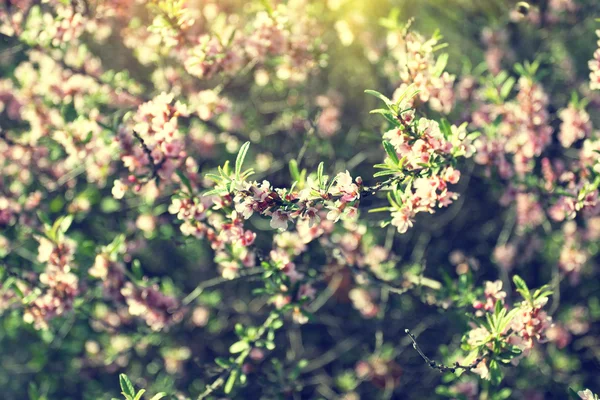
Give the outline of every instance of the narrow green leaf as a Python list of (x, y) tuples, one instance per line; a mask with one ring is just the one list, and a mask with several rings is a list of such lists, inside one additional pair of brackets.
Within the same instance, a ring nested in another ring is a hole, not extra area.
[(581, 397), (578, 395), (576, 391), (569, 387), (568, 390), (569, 397), (573, 400), (581, 400)]
[(439, 124), (441, 130), (443, 134), (446, 139), (450, 137), (452, 134), (451, 126), (450, 125), (448, 121), (444, 118), (442, 118)]
[(42, 223), (48, 226), (51, 226), (52, 224), (48, 216), (45, 212), (38, 210), (37, 213), (38, 217)]
[(219, 175), (210, 173), (206, 173), (208, 174), (205, 174), (205, 178), (209, 179), (216, 182), (220, 182), (222, 179), (223, 178)]
[(451, 391), (448, 387), (442, 386), (437, 386), (435, 390), (435, 393), (441, 396), (443, 396), (451, 398), (456, 398), (457, 394), (453, 391)]
[(433, 75), (437, 77), (441, 76), (447, 64), (449, 55), (446, 53), (442, 53), (444, 54), (440, 54), (436, 62), (434, 69)]
[(39, 400), (40, 398), (39, 390), (38, 390), (37, 386), (34, 382), (30, 382), (28, 388), (28, 395), (30, 400)]
[(124, 374), (120, 374), (119, 377), (120, 385), (123, 395), (129, 400), (133, 400), (135, 395), (135, 390), (133, 385), (128, 376)]
[(188, 177), (182, 172), (180, 170), (176, 170), (175, 172), (181, 181), (185, 186), (188, 190), (189, 195), (193, 194), (192, 186), (190, 181)]
[(513, 277), (513, 281), (516, 287), (519, 289), (529, 292), (529, 290), (524, 280), (518, 275), (514, 275)]
[(370, 114), (377, 114), (388, 115), (392, 117), (394, 117), (394, 114), (388, 109), (375, 109), (370, 111)]
[(146, 391), (145, 389), (140, 389), (140, 390), (136, 395), (134, 399), (135, 400), (141, 400), (142, 396)]
[[(411, 84), (399, 95), (397, 99), (396, 104), (400, 104), (405, 100), (410, 100), (417, 92), (418, 94), (418, 90), (414, 90), (414, 84)], [(412, 90), (413, 90), (412, 95), (408, 95), (409, 91), (410, 91)]]
[(497, 300), (495, 306), (495, 315), (498, 316), (501, 314), (502, 310), (504, 310), (502, 303), (500, 300)]
[(506, 99), (509, 95), (516, 81), (514, 77), (509, 77), (504, 83), (501, 88), (500, 93), (502, 100)]
[(235, 176), (239, 178), (242, 168), (246, 154), (250, 145), (249, 141), (243, 144), (240, 149), (237, 156), (235, 166)]
[(227, 369), (225, 368), (229, 368), (230, 364), (230, 361), (227, 359), (222, 357), (218, 357), (215, 359), (215, 363), (221, 367)]
[(392, 144), (387, 141), (383, 141), (383, 146), (386, 152), (390, 158), (394, 163), (394, 165), (398, 165), (399, 164), (399, 160), (395, 149)]
[(295, 159), (291, 159), (289, 163), (289, 168), (290, 174), (293, 180), (295, 181), (299, 181), (300, 179), (300, 173), (298, 168), (298, 164), (296, 160)]
[(501, 383), (503, 376), (499, 363), (495, 360), (490, 360), (489, 368), (490, 372), (490, 380), (492, 384), (492, 385), (497, 386)]
[(71, 225), (73, 221), (73, 215), (68, 215), (61, 219), (61, 221), (58, 229), (61, 233), (65, 233), (68, 230)]
[(516, 287), (517, 287), (517, 291), (524, 297), (524, 299), (530, 302), (532, 301), (531, 295), (529, 290), (525, 282), (520, 276), (516, 275), (513, 276), (513, 281)]
[(369, 208), (368, 213), (385, 212), (393, 210), (390, 208), (392, 207), (380, 207), (378, 208), (370, 209)]
[(378, 177), (390, 175), (393, 175), (397, 173), (396, 171), (389, 170), (385, 170), (383, 171), (379, 171), (374, 174), (373, 177)]
[(393, 125), (398, 126), (399, 122), (391, 111), (382, 109), (376, 109), (378, 110), (373, 110), (369, 112), (372, 114), (378, 114), (382, 115), (385, 119)]
[(225, 384), (224, 389), (224, 393), (227, 394), (231, 393), (232, 390), (237, 380), (239, 374), (239, 370), (238, 369), (234, 369), (231, 373)]
[(509, 388), (505, 388), (501, 390), (494, 396), (494, 400), (504, 400), (510, 398), (510, 397), (512, 394), (512, 390)]
[(390, 106), (392, 103), (392, 101), (388, 98), (382, 94), (374, 90), (365, 90), (364, 92), (367, 94), (369, 94), (378, 98), (383, 101), (386, 105)]
[(28, 304), (32, 302), (39, 297), (42, 293), (42, 292), (40, 288), (34, 288), (31, 292), (22, 299), (23, 304)]
[(321, 189), (323, 185), (323, 176), (324, 162), (320, 162), (318, 166), (317, 173), (317, 181), (318, 179), (319, 188)]
[(158, 393), (149, 400), (159, 400), (167, 396), (167, 393), (163, 392), (160, 392)]

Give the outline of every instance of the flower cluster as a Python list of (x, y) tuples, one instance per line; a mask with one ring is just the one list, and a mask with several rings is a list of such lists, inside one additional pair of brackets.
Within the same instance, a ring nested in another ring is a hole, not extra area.
[(239, 70), (243, 65), (243, 60), (238, 53), (233, 50), (226, 50), (216, 37), (212, 37), (208, 35), (204, 35), (199, 38), (197, 44), (189, 49), (184, 65), (187, 72), (194, 77), (208, 79), (219, 73), (233, 73)]
[(532, 348), (535, 342), (543, 343), (546, 339), (546, 332), (552, 324), (552, 319), (542, 308), (546, 303), (548, 299), (538, 301), (532, 305), (527, 302), (521, 302), (518, 310), (511, 324), (511, 328), (517, 336), (510, 340), (516, 345), (524, 350), (528, 350)]
[(590, 135), (592, 127), (589, 115), (584, 109), (578, 109), (574, 104), (569, 104), (569, 106), (559, 112), (559, 116), (562, 120), (558, 137), (560, 142), (563, 147), (567, 148), (577, 141)]
[(130, 131), (128, 127), (122, 127), (119, 132), (119, 142), (122, 150), (121, 157), (124, 165), (129, 169), (130, 173), (126, 183), (119, 180), (114, 182), (113, 195), (118, 199), (122, 198), (127, 187), (132, 186), (139, 192), (143, 179), (148, 176), (157, 177), (168, 182), (173, 179), (175, 170), (183, 163), (186, 157), (182, 135), (179, 130), (178, 117), (187, 114), (186, 108), (180, 102), (174, 102), (174, 96), (163, 93), (152, 100), (140, 105), (133, 119), (133, 126)]
[(130, 282), (126, 282), (121, 291), (131, 315), (141, 317), (148, 325), (152, 330), (157, 331), (161, 330), (182, 318), (182, 314), (179, 308), (177, 299), (163, 294), (159, 289), (158, 285), (153, 285), (146, 287), (137, 286)]
[(436, 58), (436, 51), (440, 46), (441, 35), (436, 33), (429, 40), (407, 26), (404, 31), (399, 33), (395, 32), (389, 34), (387, 44), (396, 62), (393, 73), (400, 77), (400, 84), (394, 96), (395, 99), (411, 84), (419, 91), (418, 96), (419, 101), (426, 103), (434, 110), (448, 114), (453, 109), (455, 98), (453, 87), (455, 77), (444, 70), (447, 60), (447, 55), (441, 55)]
[(473, 303), (473, 307), (478, 310), (478, 309), (482, 309), (488, 312), (493, 311), (497, 301), (503, 302), (506, 297), (506, 292), (502, 291), (502, 281), (498, 280), (493, 282), (489, 281), (485, 281), (485, 288), (484, 292), (485, 298), (485, 302), (480, 301), (478, 300)]
[(241, 267), (250, 267), (255, 265), (255, 254), (251, 248), (256, 236), (254, 232), (244, 229), (242, 216), (235, 211), (230, 214), (228, 220), (224, 220), (216, 211), (231, 207), (231, 197), (218, 198), (207, 196), (199, 198), (174, 198), (172, 203), (169, 207), (169, 213), (177, 215), (177, 218), (183, 222), (180, 228), (182, 233), (187, 236), (194, 236), (198, 238), (206, 238), (215, 252), (215, 259), (221, 268), (221, 275), (229, 280), (237, 276)]
[(24, 313), (24, 321), (33, 324), (36, 329), (48, 329), (49, 321), (55, 317), (60, 316), (72, 309), (74, 300), (79, 292), (79, 279), (71, 270), (73, 266), (73, 259), (76, 245), (74, 241), (59, 235), (52, 240), (45, 237), (39, 237), (38, 261), (45, 264), (45, 271), (38, 276), (42, 288), (27, 307)]
[(581, 244), (582, 241), (577, 231), (577, 227), (575, 221), (569, 221), (563, 224), (564, 242), (559, 256), (558, 265), (564, 273), (569, 275), (571, 282), (578, 282), (581, 271), (588, 259), (588, 255), (587, 253)]
[[(551, 143), (553, 128), (549, 125), (548, 102), (548, 97), (539, 83), (534, 82), (531, 78), (523, 76), (518, 81), (519, 91), (514, 101), (511, 101), (497, 105), (491, 104), (485, 107), (480, 107), (472, 116), (474, 125), (479, 128), (486, 129), (495, 129), (492, 135), (482, 135), (476, 143), (477, 149), (476, 162), (482, 165), (495, 166), (500, 176), (505, 179), (510, 178), (515, 174), (521, 177), (532, 170), (534, 166), (534, 158), (540, 156), (543, 150)], [(499, 124), (490, 124), (499, 118)], [(507, 160), (506, 155), (511, 155), (511, 161)]]
[[(225, 27), (219, 26), (222, 34), (217, 35), (206, 26), (200, 26), (190, 15), (190, 10), (185, 7), (185, 2), (177, 1), (175, 6), (169, 7), (167, 12), (158, 6), (158, 12), (148, 33), (144, 32), (136, 32), (140, 40), (147, 46), (157, 48), (161, 42), (174, 49), (173, 55), (181, 61), (187, 73), (196, 78), (210, 79), (220, 74), (231, 76), (238, 74), (248, 65), (263, 65), (274, 59), (280, 59), (276, 75), (283, 79), (304, 80), (307, 72), (315, 66), (313, 50), (316, 33), (312, 21), (302, 13), (303, 2), (285, 5), (281, 4), (271, 12), (261, 11), (255, 14), (247, 24), (238, 26), (233, 25)], [(213, 21), (221, 11), (217, 8), (206, 7), (204, 11), (206, 20)], [(139, 57), (149, 57), (140, 51)], [(131, 40), (131, 47), (136, 45), (135, 41)], [(289, 23), (294, 19), (294, 24)]]
[(470, 362), (483, 352), (483, 357), (472, 371), (485, 379), (497, 380), (501, 373), (498, 367), (498, 361), (505, 364), (518, 363), (519, 359), (530, 352), (535, 343), (541, 343), (547, 340), (546, 334), (552, 325), (552, 319), (542, 308), (546, 305), (550, 291), (546, 285), (532, 293), (521, 278), (515, 275), (513, 279), (524, 300), (516, 304), (510, 310), (505, 302), (506, 294), (502, 289), (502, 281), (486, 282), (484, 292), (485, 302), (477, 300), (472, 304), (479, 318), (485, 315), (485, 322), (478, 323), (464, 336), (464, 340), (471, 353), (468, 358)]
[(474, 149), (463, 125), (459, 127), (446, 125), (442, 127), (436, 122), (422, 118), (415, 122), (412, 113), (408, 112), (399, 116), (402, 123), (399, 127), (385, 133), (383, 137), (391, 144), (393, 153), (386, 161), (386, 165), (394, 164), (400, 168), (401, 176), (406, 176), (404, 190), (397, 195), (393, 206), (391, 223), (402, 233), (406, 232), (413, 224), (415, 215), (420, 212), (434, 213), (435, 208), (447, 207), (458, 197), (457, 193), (448, 190), (448, 184), (457, 184), (460, 178), (460, 171), (454, 168), (451, 161), (460, 156), (471, 157)]
[[(85, 28), (87, 20), (82, 14), (75, 12), (73, 8), (68, 6), (63, 6), (58, 8), (57, 9), (57, 17), (53, 20), (49, 21), (45, 21), (48, 25), (44, 28), (44, 32), (48, 34), (51, 38), (51, 45), (57, 47), (65, 43), (78, 40)], [(49, 13), (44, 15), (49, 18)]]

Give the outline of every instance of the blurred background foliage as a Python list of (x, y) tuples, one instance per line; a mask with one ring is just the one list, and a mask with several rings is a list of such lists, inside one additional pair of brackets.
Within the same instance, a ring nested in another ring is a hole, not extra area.
[[(596, 48), (594, 32), (600, 5), (596, 0), (577, 1), (577, 12), (550, 25), (511, 20), (517, 5), (515, 1), (424, 0), (332, 0), (311, 2), (304, 12), (317, 17), (327, 51), (319, 58), (320, 69), (299, 87), (277, 78), (262, 86), (255, 85), (256, 76), (249, 74), (235, 78), (226, 90), (247, 122), (243, 135), (252, 140), (251, 154), (257, 157), (257, 179), (266, 177), (277, 187), (289, 185), (288, 161), (302, 154), (302, 166), (311, 171), (324, 159), (330, 172), (349, 170), (369, 181), (373, 165), (381, 160), (380, 140), (381, 120), (368, 112), (378, 104), (363, 92), (368, 87), (390, 95), (396, 87), (384, 73), (387, 30), (414, 17), (413, 29), (429, 37), (437, 29), (443, 34), (449, 56), (448, 70), (459, 77), (472, 74), (485, 59), (484, 29), (506, 31), (511, 56), (503, 61), (503, 67), (512, 72), (512, 62), (539, 59), (546, 73), (542, 80), (554, 112), (567, 104), (573, 90), (587, 94), (588, 61)], [(261, 321), (266, 300), (252, 295), (252, 280), (233, 280), (203, 291), (189, 318), (163, 332), (153, 332), (143, 324), (126, 324), (117, 334), (99, 323), (111, 312), (103, 302), (79, 300), (78, 312), (60, 319), (47, 331), (37, 331), (23, 323), (20, 310), (5, 310), (0, 319), (0, 386), (2, 399), (108, 399), (119, 394), (118, 373), (126, 372), (139, 388), (194, 397), (220, 372), (212, 360), (227, 353), (235, 338), (233, 328), (236, 323), (255, 325)], [(444, 388), (456, 383), (452, 376), (427, 368), (403, 332), (407, 327), (419, 335), (420, 345), (429, 356), (448, 360), (457, 352), (466, 321), (457, 310), (446, 310), (432, 304), (438, 299), (425, 288), (409, 295), (389, 296), (385, 319), (364, 321), (348, 301), (331, 297), (307, 325), (290, 325), (277, 335), (275, 356), (256, 362), (248, 383), (234, 398), (339, 398), (350, 392), (361, 398), (391, 398), (406, 399), (443, 398)], [(387, 239), (398, 258), (397, 265), (442, 282), (446, 277), (457, 282), (456, 291), (444, 294), (449, 298), (465, 296), (471, 285), (497, 279), (503, 273), (493, 260), (492, 252), (505, 232), (513, 232), (514, 210), (497, 203), (504, 189), (487, 179), (481, 168), (469, 161), (456, 191), (462, 196), (448, 211), (418, 217), (415, 227), (404, 235), (393, 236), (377, 228), (376, 217), (367, 216), (375, 232), (371, 240), (382, 245)], [(100, 189), (81, 183), (75, 193), (90, 201), (90, 212), (76, 217), (70, 230), (80, 245), (76, 256), (80, 266), (92, 264), (98, 244), (107, 244), (121, 231), (142, 246), (127, 262), (127, 269), (157, 279), (165, 293), (180, 296), (190, 292), (201, 282), (218, 276), (209, 246), (197, 240), (182, 238), (166, 209), (169, 198), (150, 203), (138, 198), (124, 206), (111, 197), (110, 188)], [(507, 372), (504, 388), (494, 399), (565, 399), (567, 385), (600, 390), (600, 281), (598, 277), (597, 244), (592, 243), (592, 271), (579, 286), (562, 285), (560, 307), (554, 319), (562, 323), (586, 325), (563, 349), (551, 342), (522, 361), (520, 366)], [(289, 122), (295, 115), (310, 120), (316, 116), (315, 97), (327, 93), (343, 99), (340, 134), (327, 138), (303, 132), (289, 132)], [(139, 83), (151, 88), (150, 70), (139, 63), (121, 43), (117, 28), (105, 45), (88, 44), (107, 69), (124, 70)], [(561, 242), (560, 233), (547, 239), (541, 252), (516, 269), (534, 288), (551, 280)], [(378, 361), (397, 376), (397, 385), (390, 389), (376, 382), (360, 383), (354, 370), (357, 363), (371, 358), (376, 348)], [(18, 44), (6, 36), (0, 43), (0, 72), (7, 77), (25, 56), (25, 51), (8, 51)], [(236, 153), (241, 140), (222, 134), (216, 145), (223, 157), (206, 161), (211, 168)], [(59, 190), (49, 201), (50, 215), (60, 216), (72, 199)], [(22, 257), (6, 269), (24, 268), (35, 249), (35, 247), (18, 249)], [(132, 222), (146, 215), (155, 216), (155, 229), (137, 230)], [(229, 9), (261, 9), (261, 2), (226, 1)], [(592, 120), (599, 127), (598, 96), (590, 94)], [(465, 119), (465, 110), (458, 106), (448, 118), (456, 124)], [(269, 231), (266, 221), (250, 221), (256, 231)], [(270, 235), (263, 234), (257, 247), (269, 248)], [(311, 264), (319, 260), (318, 248), (308, 250)], [(141, 6), (131, 18), (145, 24)], [(462, 376), (457, 382), (471, 381), (472, 377)], [(538, 238), (523, 236), (524, 244)], [(547, 1), (531, 7), (547, 8)], [(90, 295), (100, 289), (89, 287)], [(556, 130), (560, 121), (551, 121)]]

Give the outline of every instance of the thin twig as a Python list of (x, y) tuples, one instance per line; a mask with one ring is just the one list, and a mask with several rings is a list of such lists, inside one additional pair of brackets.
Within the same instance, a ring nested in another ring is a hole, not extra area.
[(146, 155), (151, 166), (152, 172), (151, 179), (156, 179), (158, 182), (159, 178), (158, 172), (166, 160), (164, 157), (160, 162), (156, 163), (152, 155), (152, 152), (147, 145), (143, 139), (139, 134), (139, 133), (134, 130), (133, 135), (140, 143), (144, 152)]
[(469, 372), (477, 366), (483, 359), (483, 357), (478, 357), (472, 364), (466, 365), (462, 365), (457, 362), (454, 363), (452, 367), (446, 366), (442, 364), (438, 364), (435, 360), (428, 358), (421, 349), (416, 340), (416, 337), (411, 333), (409, 329), (405, 329), (405, 333), (409, 336), (413, 343), (413, 347), (419, 354), (428, 365), (433, 369), (437, 369), (441, 372), (450, 372), (454, 373), (458, 369), (462, 369)]

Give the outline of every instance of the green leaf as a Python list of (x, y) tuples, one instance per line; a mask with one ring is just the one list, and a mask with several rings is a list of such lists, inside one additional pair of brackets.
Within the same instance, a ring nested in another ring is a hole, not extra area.
[(324, 162), (320, 162), (317, 169), (317, 178), (320, 190), (322, 188), (323, 184), (323, 176)]
[(525, 69), (522, 64), (517, 63), (516, 65), (515, 63), (514, 70), (521, 76), (527, 76), (527, 73)]
[(191, 183), (189, 179), (184, 173), (179, 170), (176, 170), (175, 172), (181, 181), (185, 186), (188, 190), (188, 193), (191, 195), (193, 192)]
[(386, 152), (390, 158), (394, 163), (394, 165), (398, 165), (399, 164), (399, 160), (395, 149), (392, 144), (387, 141), (383, 141), (383, 146)]
[(389, 105), (393, 104), (391, 100), (382, 94), (376, 91), (372, 90), (365, 90), (364, 92), (367, 94), (369, 94), (378, 98), (383, 101), (386, 105), (391, 106)]
[(386, 119), (393, 125), (398, 125), (398, 121), (395, 116), (390, 110), (386, 110), (382, 108), (378, 108), (377, 110), (372, 110), (371, 109), (370, 114), (380, 114)]
[(573, 389), (569, 387), (568, 390), (569, 397), (574, 400), (581, 400), (581, 397)]
[(435, 393), (441, 396), (443, 396), (451, 398), (456, 398), (457, 394), (453, 391), (452, 391), (448, 388), (444, 386), (437, 386), (435, 390)]
[(419, 93), (419, 90), (415, 89), (414, 88), (414, 84), (411, 84), (399, 95), (396, 101), (396, 104), (401, 104), (404, 100), (408, 101), (418, 93)]
[(495, 314), (496, 316), (500, 315), (501, 311), (504, 309), (501, 301), (499, 300), (497, 300), (495, 306)]
[(141, 389), (136, 395), (134, 399), (135, 400), (141, 400), (142, 396), (146, 391), (145, 389)]
[(64, 233), (68, 230), (71, 225), (73, 221), (73, 215), (68, 215), (56, 221), (58, 222), (57, 232)]
[(45, 212), (38, 210), (37, 213), (38, 217), (43, 224), (49, 226), (53, 225), (52, 224), (48, 216)]
[(32, 302), (36, 299), (42, 294), (42, 290), (39, 288), (34, 288), (31, 292), (22, 299), (23, 304), (28, 304)]
[(443, 134), (446, 139), (450, 137), (452, 134), (452, 130), (450, 125), (448, 121), (444, 118), (442, 118), (439, 124), (441, 130)]
[(231, 354), (239, 353), (243, 351), (248, 349), (250, 347), (248, 342), (244, 341), (238, 341), (230, 346), (229, 350)]
[(129, 400), (133, 400), (135, 395), (135, 390), (133, 385), (128, 376), (124, 374), (120, 374), (119, 377), (120, 385), (123, 395)]
[(385, 170), (383, 171), (379, 171), (374, 174), (373, 177), (378, 177), (390, 175), (393, 175), (397, 173), (396, 171), (389, 170)]
[(510, 388), (505, 388), (501, 390), (498, 393), (493, 396), (493, 400), (504, 400), (510, 398), (512, 391)]
[(243, 325), (239, 323), (236, 323), (234, 327), (234, 329), (237, 335), (240, 337), (244, 336), (244, 330), (245, 332)]
[(149, 400), (159, 400), (167, 396), (167, 393), (163, 392), (160, 392), (158, 393)]
[(261, 2), (265, 8), (269, 16), (273, 16), (274, 11), (272, 6), (270, 2), (271, 1), (265, 0), (261, 0)]
[(28, 395), (30, 400), (39, 400), (41, 397), (38, 389), (36, 384), (34, 382), (30, 382), (28, 388)]
[(236, 382), (239, 375), (239, 371), (238, 369), (234, 369), (231, 373), (225, 384), (224, 389), (224, 393), (227, 394), (231, 393), (232, 390)]
[(534, 291), (533, 298), (536, 299), (543, 297), (547, 297), (553, 294), (553, 292), (551, 288), (551, 286), (546, 284)]
[(438, 58), (435, 65), (433, 75), (437, 77), (441, 76), (447, 64), (449, 55), (446, 53), (442, 53)]
[(501, 382), (503, 377), (502, 371), (501, 371), (499, 363), (495, 360), (490, 360), (489, 371), (490, 369), (490, 380), (493, 385), (496, 386), (500, 385)]
[(215, 359), (215, 363), (221, 367), (226, 369), (227, 367), (228, 369), (231, 364), (231, 362), (227, 359), (222, 357), (218, 357)]
[(298, 164), (296, 160), (295, 159), (291, 159), (289, 163), (289, 168), (290, 174), (293, 180), (295, 181), (299, 181), (300, 179), (300, 173), (298, 168)]
[(514, 77), (509, 77), (504, 83), (500, 91), (500, 95), (502, 99), (503, 100), (507, 98), (514, 85), (516, 81)]
[(246, 154), (250, 145), (249, 141), (243, 144), (240, 149), (237, 156), (235, 166), (235, 176), (239, 178), (242, 168)]
[(132, 263), (132, 272), (134, 277), (138, 280), (142, 280), (143, 276), (143, 273), (141, 263), (139, 260), (140, 259), (134, 259)]
[(530, 301), (531, 299), (530, 293), (528, 288), (525, 282), (520, 276), (516, 275), (513, 276), (513, 281), (516, 287), (517, 287), (517, 291), (522, 294), (525, 299), (526, 300)]

